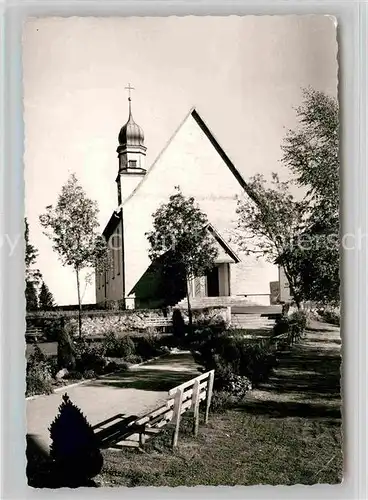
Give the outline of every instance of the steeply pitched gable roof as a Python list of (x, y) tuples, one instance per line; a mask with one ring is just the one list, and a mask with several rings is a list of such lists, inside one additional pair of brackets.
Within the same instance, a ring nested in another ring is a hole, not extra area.
[(209, 140), (226, 165), (230, 170), (240, 185), (248, 195), (256, 202), (257, 202), (255, 195), (249, 187), (242, 176), (221, 146), (194, 106), (185, 117), (171, 137), (165, 146), (161, 151), (141, 181), (123, 203), (122, 206), (129, 201), (140, 188), (147, 179), (160, 158), (171, 143), (186, 120), (191, 115)]
[(191, 115), (213, 146), (226, 165), (234, 176), (242, 188), (252, 200), (258, 203), (256, 195), (250, 188), (234, 164), (219, 143), (196, 109), (194, 106), (185, 117), (171, 137), (165, 146), (161, 151), (149, 169), (148, 169), (146, 174), (132, 192), (120, 206), (116, 209), (114, 213), (119, 213), (121, 209), (135, 194), (150, 175), (158, 161), (173, 140), (184, 123), (188, 118)]

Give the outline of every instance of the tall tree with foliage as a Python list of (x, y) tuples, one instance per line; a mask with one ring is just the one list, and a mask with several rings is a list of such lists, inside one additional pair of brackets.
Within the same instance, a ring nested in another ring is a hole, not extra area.
[[(263, 256), (269, 262), (282, 266), (289, 284), (291, 293), (297, 306), (300, 307), (302, 299), (302, 286), (297, 258), (295, 252), (298, 252), (298, 248), (295, 244), (302, 233), (305, 222), (306, 204), (302, 201), (296, 201), (289, 190), (289, 183), (281, 181), (275, 172), (269, 185), (263, 175), (257, 175), (249, 179), (248, 186), (248, 191), (252, 193), (252, 198), (247, 194), (238, 199), (237, 212), (238, 216), (237, 241), (243, 252), (249, 255)], [(294, 248), (294, 252), (285, 251), (290, 248)]]
[(54, 308), (55, 307), (55, 303), (54, 298), (48, 287), (45, 283), (43, 280), (41, 285), (40, 292), (38, 297), (39, 307), (42, 310), (50, 310)]
[(38, 308), (37, 287), (39, 283), (41, 277), (41, 273), (35, 266), (38, 256), (38, 252), (36, 248), (30, 243), (29, 230), (29, 226), (27, 218), (24, 219), (25, 231), (24, 235), (25, 241), (25, 285), (26, 307), (27, 311), (35, 310)]
[(87, 268), (95, 268), (97, 260), (106, 252), (106, 241), (97, 233), (98, 227), (98, 207), (96, 202), (88, 198), (85, 192), (78, 182), (76, 175), (72, 174), (62, 189), (55, 206), (46, 206), (46, 212), (40, 216), (40, 222), (44, 229), (44, 234), (48, 236), (53, 243), (53, 248), (57, 253), (63, 265), (72, 267), (75, 272), (79, 310), (79, 334), (82, 335), (82, 322), (81, 315), (82, 309), (80, 284), (82, 271)]
[[(283, 145), (283, 162), (290, 170), (293, 175), (293, 180), (289, 182), (281, 182), (276, 174), (272, 174), (272, 182), (268, 185), (263, 177), (258, 175), (250, 179), (248, 186), (248, 194), (238, 201), (238, 217), (239, 241), (244, 251), (261, 254), (268, 260), (281, 266), (284, 270), (295, 302), (299, 307), (302, 300), (309, 300), (327, 303), (339, 301), (339, 248), (338, 243), (339, 221), (339, 161), (338, 106), (336, 100), (312, 89), (305, 89), (303, 104), (296, 110), (299, 121), (299, 125), (296, 130), (288, 132)], [(290, 186), (292, 182), (307, 191), (305, 197), (300, 201), (295, 200), (290, 191)]]
[(205, 275), (214, 265), (214, 261), (217, 255), (217, 250), (213, 239), (208, 230), (208, 220), (205, 214), (196, 205), (193, 197), (185, 197), (177, 186), (175, 193), (170, 196), (168, 203), (162, 205), (153, 213), (153, 230), (147, 234), (150, 247), (149, 255), (153, 263), (159, 259), (164, 272), (169, 274), (173, 272), (179, 273), (177, 279), (184, 279), (186, 283), (186, 293), (188, 308), (189, 325), (192, 330), (192, 311), (190, 302), (189, 287), (190, 280)]
[(308, 250), (302, 253), (303, 258), (300, 266), (304, 288), (303, 292), (306, 299), (326, 303), (338, 303), (340, 282), (339, 277), (339, 177), (339, 110), (337, 100), (319, 91), (308, 88), (303, 91), (304, 99), (302, 105), (296, 110), (299, 121), (299, 127), (295, 130), (290, 130), (287, 135), (282, 146), (283, 154), (282, 161), (296, 177), (296, 183), (307, 189), (306, 200), (309, 206), (308, 221), (303, 237), (308, 243)]

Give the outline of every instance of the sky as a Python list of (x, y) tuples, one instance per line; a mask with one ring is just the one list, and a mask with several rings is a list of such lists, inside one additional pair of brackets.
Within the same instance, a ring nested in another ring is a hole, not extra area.
[[(297, 127), (295, 107), (301, 104), (303, 88), (309, 86), (333, 96), (337, 96), (337, 47), (335, 21), (329, 16), (259, 16), (199, 17), (190, 16), (161, 18), (137, 17), (98, 18), (88, 17), (54, 18), (30, 18), (25, 22), (23, 34), (23, 72), (25, 144), (24, 167), (26, 215), (29, 221), (31, 242), (39, 251), (37, 264), (58, 305), (77, 303), (75, 276), (70, 268), (63, 268), (48, 238), (43, 233), (38, 219), (47, 205), (55, 203), (62, 186), (71, 173), (75, 172), (87, 195), (98, 202), (101, 231), (117, 205), (116, 176), (118, 171), (117, 148), (119, 130), (128, 119), (127, 84), (132, 84), (132, 108), (134, 119), (144, 130), (147, 150), (146, 165), (150, 166), (191, 108), (195, 106), (219, 142), (245, 179), (260, 172), (267, 176), (274, 170), (287, 179), (288, 173), (281, 163), (281, 145), (287, 129)], [(84, 290), (83, 303), (95, 303), (94, 283)]]

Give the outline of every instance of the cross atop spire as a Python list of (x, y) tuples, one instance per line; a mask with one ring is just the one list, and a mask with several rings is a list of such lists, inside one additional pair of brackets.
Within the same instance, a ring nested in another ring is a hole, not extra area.
[(135, 90), (135, 88), (130, 85), (132, 84), (128, 83), (128, 86), (125, 87), (125, 90), (129, 91), (128, 92), (129, 111), (129, 119), (131, 116), (131, 90)]
[(131, 101), (131, 90), (135, 90), (135, 88), (130, 85), (132, 84), (128, 83), (128, 86), (125, 87), (126, 90), (128, 90), (128, 96), (129, 94), (128, 100)]

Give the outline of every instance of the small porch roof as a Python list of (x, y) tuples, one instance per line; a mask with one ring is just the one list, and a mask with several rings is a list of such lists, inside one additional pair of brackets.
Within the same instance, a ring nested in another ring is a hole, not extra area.
[(230, 262), (231, 263), (236, 263), (240, 262), (240, 258), (238, 256), (215, 228), (212, 224), (208, 224), (207, 228), (211, 234), (215, 239), (220, 247), (220, 251), (218, 256), (215, 262), (218, 263)]

